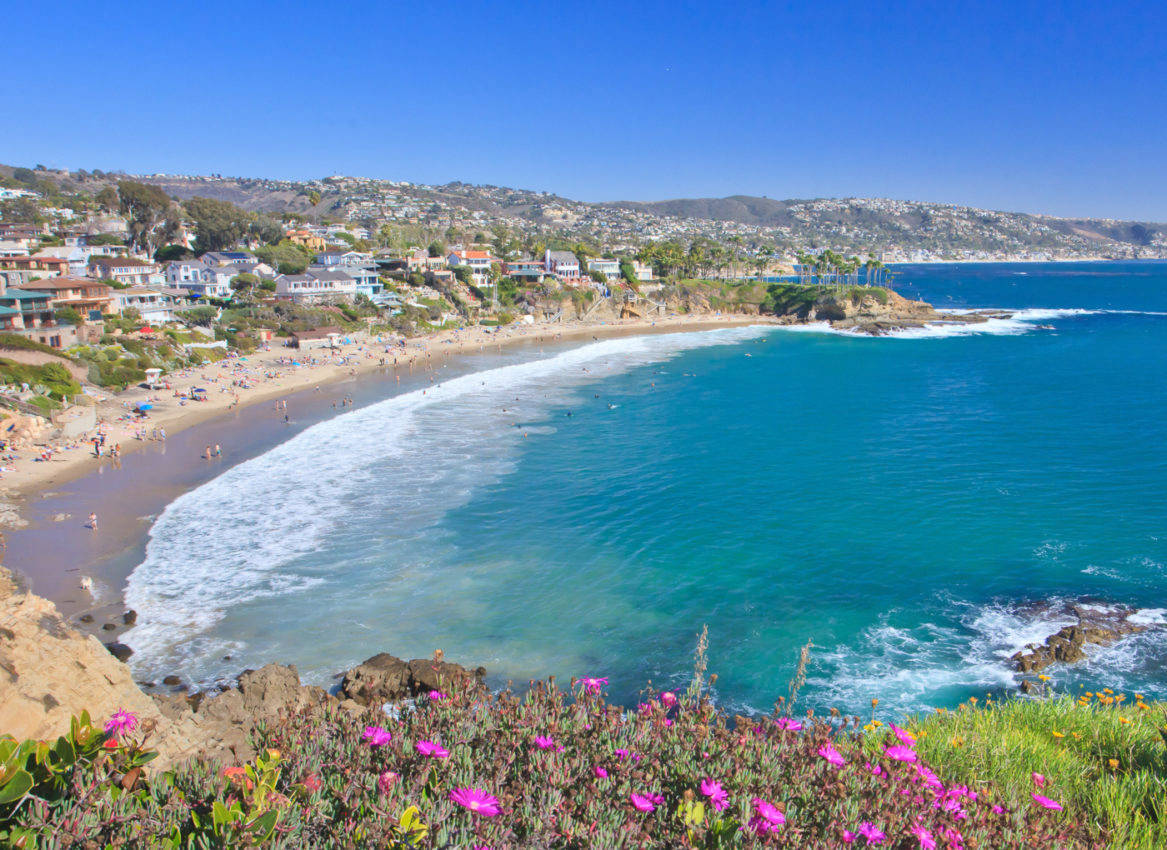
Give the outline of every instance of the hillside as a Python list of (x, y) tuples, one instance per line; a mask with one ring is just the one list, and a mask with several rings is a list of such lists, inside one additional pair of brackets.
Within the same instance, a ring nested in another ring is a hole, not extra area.
[[(516, 234), (587, 241), (602, 245), (635, 245), (659, 240), (733, 242), (756, 248), (768, 245), (788, 254), (817, 246), (860, 255), (880, 255), (888, 262), (939, 259), (1167, 258), (1167, 223), (1085, 218), (1072, 219), (926, 202), (873, 198), (774, 199), (741, 195), (731, 197), (597, 203), (578, 201), (543, 192), (458, 182), (437, 186), (340, 175), (305, 181), (285, 181), (266, 178), (44, 170), (35, 172), (38, 181), (51, 181), (69, 192), (94, 193), (118, 180), (128, 178), (156, 185), (180, 200), (198, 196), (228, 201), (253, 211), (297, 214), (314, 221), (355, 221), (367, 226), (386, 224), (487, 234), (500, 228)], [(15, 168), (0, 165), (0, 178), (12, 178)]]

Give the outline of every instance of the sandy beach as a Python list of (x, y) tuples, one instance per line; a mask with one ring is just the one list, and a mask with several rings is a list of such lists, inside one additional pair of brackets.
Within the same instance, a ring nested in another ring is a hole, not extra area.
[[(28, 451), (4, 474), (3, 483), (21, 519), (8, 531), (4, 562), (30, 590), (55, 602), (64, 615), (107, 642), (124, 629), (122, 591), (127, 576), (142, 560), (146, 537), (157, 514), (176, 497), (220, 474), (225, 468), (263, 453), (313, 424), (357, 406), (426, 385), (440, 369), (443, 380), (459, 372), (477, 371), (499, 361), (489, 356), (524, 347), (557, 349), (596, 338), (703, 330), (766, 323), (757, 317), (705, 315), (642, 321), (516, 325), (498, 331), (475, 328), (448, 331), (391, 345), (361, 336), (336, 351), (321, 349), (301, 353), (281, 346), (169, 376), (170, 389), (128, 391), (100, 404), (98, 413), (107, 448), (120, 443), (121, 457), (95, 456), (91, 442), (81, 439), (56, 446), (52, 461), (39, 461)], [(181, 401), (193, 386), (207, 389), (206, 402)], [(147, 420), (139, 422), (129, 412), (140, 403), (153, 404)], [(207, 447), (222, 446), (222, 456), (203, 457)], [(98, 513), (98, 531), (87, 527), (90, 513)], [(83, 576), (93, 582), (92, 594), (80, 587)]]

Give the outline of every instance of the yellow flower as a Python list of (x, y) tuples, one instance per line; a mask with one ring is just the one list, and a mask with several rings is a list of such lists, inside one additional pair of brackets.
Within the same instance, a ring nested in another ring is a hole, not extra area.
[(975, 697), (970, 697), (969, 699), (969, 703), (973, 705), (977, 704), (977, 698)]
[(1112, 689), (1108, 688), (1104, 688), (1102, 692), (1109, 695), (1114, 693)]
[(1121, 702), (1125, 699), (1125, 695), (1121, 693), (1114, 697), (1114, 698), (1116, 702)]
[(1089, 698), (1094, 696), (1093, 692), (1086, 692), (1085, 691), (1084, 696)]
[(879, 701), (878, 698), (873, 698), (872, 697), (871, 702), (872, 707), (876, 707), (877, 706)]
[(1048, 675), (1042, 674), (1038, 676), (1039, 680), (1044, 681), (1042, 682), (1049, 681), (1051, 677)]
[(1082, 736), (1078, 733), (1076, 732), (1072, 733), (1072, 734), (1075, 739), (1080, 739), (1081, 737)]
[(881, 721), (877, 720), (873, 720), (871, 724), (875, 727), (879, 727), (883, 725)]
[(1136, 707), (1140, 710), (1145, 711), (1149, 710), (1149, 706), (1141, 701), (1136, 703)]
[(1144, 700), (1144, 696), (1142, 694), (1136, 693), (1134, 695), (1137, 701), (1138, 700)]
[(1063, 733), (1056, 731), (1052, 731), (1051, 734), (1056, 738), (1060, 739), (1065, 737), (1064, 733)]
[(1117, 769), (1119, 766), (1119, 761), (1111, 757), (1108, 761), (1109, 766), (1113, 769)]
[(1125, 724), (1130, 724), (1131, 720), (1125, 717), (1120, 717), (1118, 722)]

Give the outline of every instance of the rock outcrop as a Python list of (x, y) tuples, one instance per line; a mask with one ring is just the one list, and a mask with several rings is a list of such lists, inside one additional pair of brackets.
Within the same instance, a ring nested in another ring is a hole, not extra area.
[(439, 651), (433, 659), (415, 659), (407, 662), (387, 653), (378, 654), (344, 674), (340, 688), (340, 695), (367, 707), (438, 690), (469, 681), (481, 682), (486, 672), (482, 667), (470, 670), (459, 665), (443, 661)]
[(1071, 606), (1068, 612), (1078, 618), (1078, 624), (1064, 626), (1045, 640), (1042, 644), (1030, 644), (1025, 650), (1015, 653), (1010, 660), (1016, 671), (1025, 674), (1036, 674), (1056, 663), (1074, 664), (1087, 658), (1086, 648), (1091, 645), (1107, 646), (1114, 643), (1125, 636), (1144, 631), (1149, 627), (1141, 623), (1131, 622), (1129, 618), (1136, 613), (1134, 609), (1119, 607)]

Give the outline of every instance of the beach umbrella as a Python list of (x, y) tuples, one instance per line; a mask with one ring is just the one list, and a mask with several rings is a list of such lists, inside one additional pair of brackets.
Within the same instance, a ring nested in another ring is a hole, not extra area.
[(153, 405), (148, 403), (146, 404), (140, 404), (137, 406), (137, 410), (144, 411), (152, 409)]

